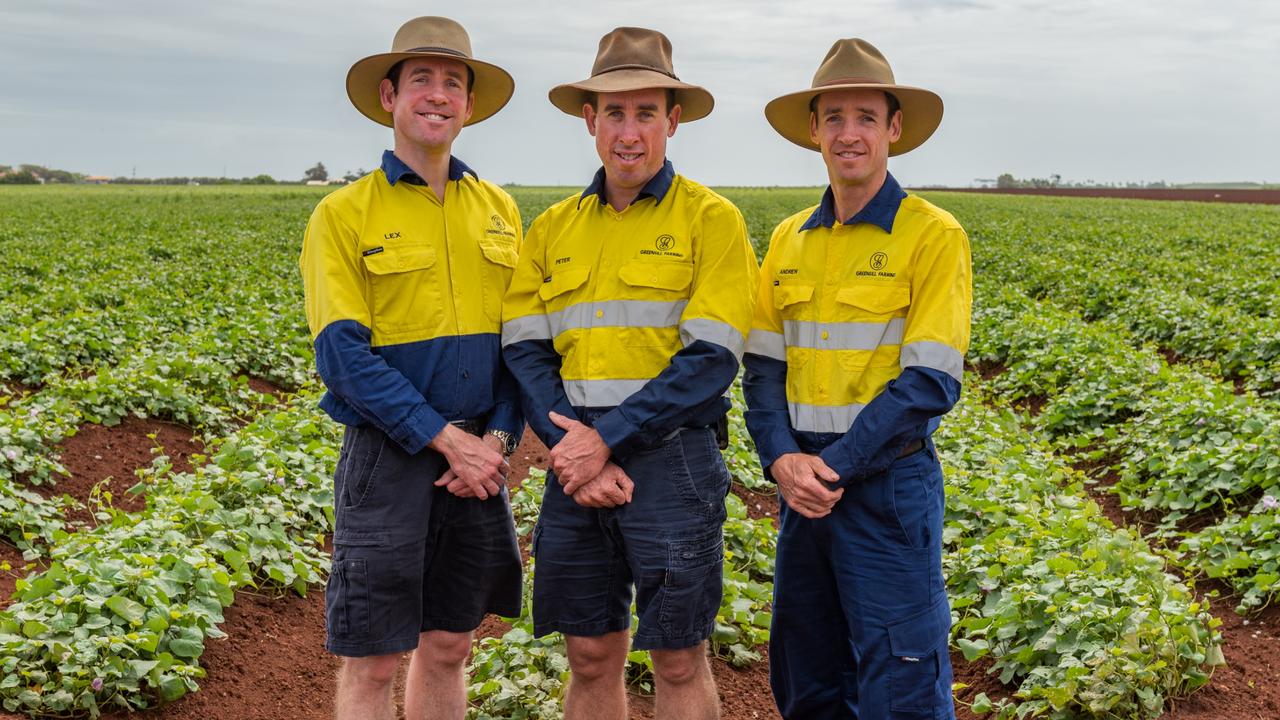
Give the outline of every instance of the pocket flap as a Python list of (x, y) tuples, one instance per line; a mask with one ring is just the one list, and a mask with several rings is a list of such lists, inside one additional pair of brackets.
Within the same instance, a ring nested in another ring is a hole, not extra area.
[(887, 625), (892, 654), (897, 657), (922, 658), (947, 643), (951, 621), (950, 610), (945, 599), (940, 599), (929, 609)]
[(389, 534), (385, 532), (363, 532), (349, 529), (334, 533), (333, 542), (334, 546), (355, 547), (383, 547), (389, 545)]
[(693, 276), (693, 266), (687, 263), (632, 261), (622, 266), (619, 277), (630, 286), (657, 288), (674, 291), (682, 291), (689, 287)]
[(899, 283), (885, 284), (862, 285), (840, 288), (837, 293), (837, 301), (879, 314), (889, 313), (910, 305), (910, 285)]
[(780, 309), (790, 305), (811, 300), (814, 292), (814, 286), (806, 285), (787, 284), (774, 287), (774, 303), (776, 308)]
[(549, 281), (544, 282), (539, 289), (539, 297), (545, 301), (580, 287), (585, 283), (590, 273), (590, 269), (586, 267), (575, 267), (553, 272)]
[(497, 264), (512, 268), (516, 267), (518, 256), (512, 244), (488, 242), (481, 242), (481, 249), (483, 254), (486, 259)]
[(398, 273), (429, 268), (435, 264), (436, 256), (434, 248), (428, 245), (416, 245), (412, 246), (397, 246), (385, 247), (382, 251), (363, 256), (366, 269), (372, 274), (381, 275)]

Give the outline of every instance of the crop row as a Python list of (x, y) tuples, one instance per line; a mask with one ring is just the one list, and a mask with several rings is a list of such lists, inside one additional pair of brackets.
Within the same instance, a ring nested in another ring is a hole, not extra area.
[(333, 520), (331, 474), (337, 447), (337, 427), (315, 407), (319, 392), (312, 387), (282, 408), (265, 414), (217, 445), (211, 457), (190, 473), (175, 473), (161, 463), (139, 483), (148, 500), (145, 510), (129, 514), (104, 505), (97, 509), (98, 526), (75, 533), (54, 530), (46, 569), (19, 579), (14, 603), (0, 612), (0, 697), (6, 710), (38, 714), (97, 714), (106, 708), (141, 708), (174, 699), (196, 688), (203, 671), (198, 663), (206, 638), (221, 636), (222, 608), (232, 603), (237, 588), (291, 589), (301, 594), (324, 577), (328, 563), (321, 546)]
[[(1015, 290), (987, 288), (984, 304), (975, 314), (974, 340), (970, 361), (1004, 366), (990, 385), (1009, 399), (1030, 398), (1045, 400), (1037, 423), (1082, 461), (1103, 462), (1118, 478), (1112, 488), (1126, 507), (1157, 513), (1162, 520), (1158, 531), (1172, 540), (1180, 562), (1189, 570), (1227, 581), (1240, 595), (1240, 610), (1263, 605), (1280, 594), (1280, 542), (1274, 496), (1280, 495), (1280, 409), (1248, 393), (1237, 395), (1231, 386), (1181, 364), (1170, 366), (1153, 346), (1134, 347), (1122, 332), (1104, 323), (1091, 323), (1051, 304), (1027, 298)], [(1210, 524), (1197, 532), (1179, 532), (1178, 525), (1193, 516)]]
[(961, 215), (973, 238), (975, 275), (994, 283), (1021, 288), (1025, 294), (1075, 312), (1088, 320), (1106, 320), (1129, 330), (1136, 342), (1153, 341), (1185, 360), (1214, 361), (1217, 373), (1262, 393), (1280, 393), (1280, 273), (1280, 251), (1273, 241), (1280, 229), (1280, 213), (1273, 207), (1224, 208), (1170, 203), (1065, 202), (1054, 199), (1015, 204), (990, 201), (971, 210), (971, 201), (948, 195), (946, 203)]
[[(946, 416), (937, 440), (948, 487), (944, 563), (955, 622), (954, 643), (970, 661), (988, 657), (1001, 682), (1015, 684), (1014, 700), (995, 703), (997, 717), (1158, 717), (1169, 698), (1186, 694), (1207, 683), (1212, 667), (1222, 663), (1218, 622), (1182, 582), (1165, 571), (1165, 562), (1130, 530), (1115, 528), (1086, 495), (1083, 475), (1067, 466), (1012, 411), (992, 409), (1000, 398), (970, 377), (964, 399)], [(991, 708), (990, 699), (980, 695), (974, 709)]]

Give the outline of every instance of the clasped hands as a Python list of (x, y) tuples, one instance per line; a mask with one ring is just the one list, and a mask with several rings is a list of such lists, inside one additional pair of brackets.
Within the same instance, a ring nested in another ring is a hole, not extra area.
[(845, 492), (843, 488), (832, 490), (826, 485), (840, 480), (839, 474), (829, 467), (819, 456), (800, 453), (788, 453), (777, 458), (771, 466), (771, 472), (778, 485), (780, 493), (790, 507), (809, 519), (826, 517)]
[(634, 484), (622, 468), (609, 460), (611, 450), (603, 441), (597, 431), (576, 420), (551, 411), (548, 416), (556, 426), (567, 432), (550, 452), (550, 464), (563, 488), (564, 492), (584, 507), (611, 508), (631, 502)]

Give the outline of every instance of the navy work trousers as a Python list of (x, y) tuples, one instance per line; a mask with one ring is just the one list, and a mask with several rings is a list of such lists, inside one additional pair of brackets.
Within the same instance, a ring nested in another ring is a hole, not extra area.
[(950, 614), (941, 567), (941, 543), (944, 496), (941, 470), (930, 440), (923, 449), (897, 460), (886, 472), (852, 483), (828, 517), (810, 521), (782, 502), (775, 581), (774, 610), (770, 646), (771, 684), (781, 715), (788, 720), (953, 720), (952, 675), (948, 652)]

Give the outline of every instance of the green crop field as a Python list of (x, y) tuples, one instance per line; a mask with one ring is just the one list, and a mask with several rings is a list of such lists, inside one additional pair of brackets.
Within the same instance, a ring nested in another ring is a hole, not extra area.
[[(955, 622), (952, 647), (996, 676), (1007, 692), (970, 698), (971, 712), (1004, 718), (1157, 718), (1172, 699), (1200, 689), (1223, 659), (1220, 623), (1193, 583), (1207, 577), (1231, 592), (1239, 613), (1254, 613), (1280, 597), (1280, 227), (1280, 207), (926, 193), (959, 218), (971, 235), (975, 273), (974, 330), (964, 399), (944, 420), (937, 442), (948, 482), (944, 562)], [(320, 412), (297, 266), (303, 227), (324, 189), (291, 187), (36, 187), (0, 189), (0, 537), (23, 554), (0, 571), (17, 576), (16, 593), (0, 612), (0, 699), (8, 712), (55, 716), (154, 706), (199, 689), (205, 640), (215, 637), (237, 589), (305, 593), (322, 587), (339, 429)], [(208, 449), (191, 472), (177, 472), (163, 457), (121, 486), (146, 497), (145, 510), (125, 512), (104, 492), (85, 501), (38, 492), (65, 476), (56, 447), (87, 423), (114, 425), (129, 414), (171, 420), (199, 432)], [(736, 666), (757, 663), (768, 636), (775, 531), (732, 493), (727, 502), (725, 594), (712, 644), (715, 654)], [(475, 718), (554, 717), (568, 669), (560, 640), (534, 640), (527, 615), (505, 637), (482, 640), (473, 659), (470, 692)], [(820, 189), (727, 188), (721, 191), (740, 206), (760, 254), (776, 222), (818, 200)], [(742, 487), (770, 493), (744, 429), (738, 393), (726, 460)], [(531, 533), (543, 477), (536, 469), (512, 497), (519, 533)], [(571, 189), (512, 188), (526, 222)], [(1141, 527), (1117, 527), (1094, 499), (1108, 493)], [(650, 683), (646, 654), (635, 652), (629, 672), (637, 688)], [(87, 502), (93, 521), (70, 521), (73, 506)], [(286, 393), (260, 392), (261, 380)]]

